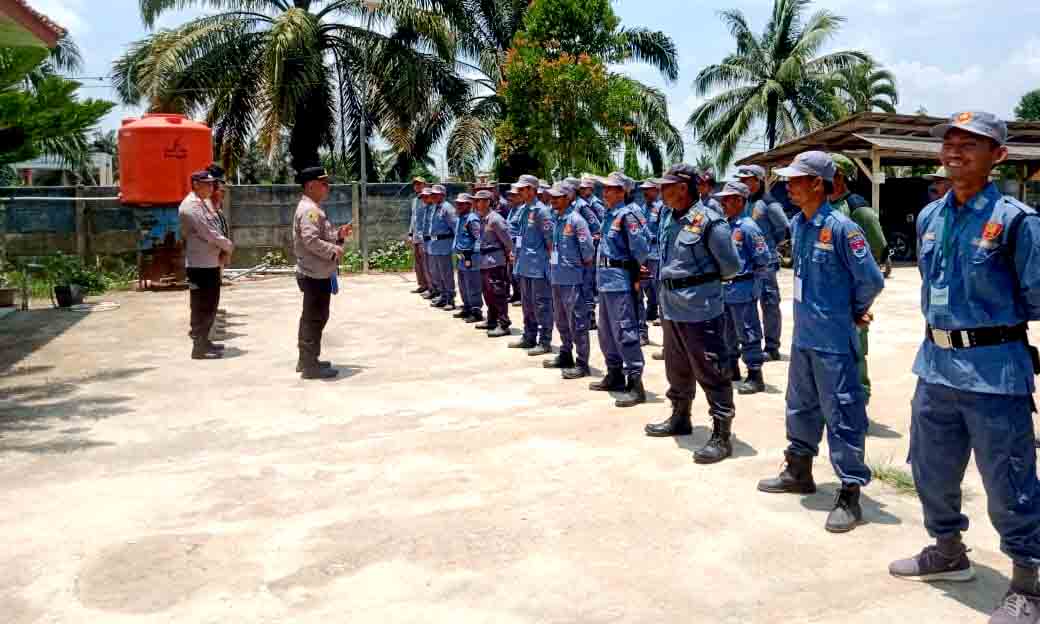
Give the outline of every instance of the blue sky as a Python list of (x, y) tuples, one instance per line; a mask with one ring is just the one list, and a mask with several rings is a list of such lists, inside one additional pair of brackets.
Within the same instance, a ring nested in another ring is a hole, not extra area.
[[(896, 74), (901, 97), (900, 112), (914, 112), (920, 105), (936, 116), (963, 109), (983, 109), (1009, 117), (1022, 94), (1040, 87), (1040, 31), (1022, 26), (1040, 24), (1040, 3), (1035, 0), (993, 0), (981, 4), (976, 0), (819, 0), (813, 7), (828, 9), (848, 18), (832, 47), (867, 51)], [(681, 68), (678, 82), (668, 85), (648, 66), (628, 65), (622, 71), (666, 90), (674, 123), (681, 128), (700, 99), (693, 94), (692, 81), (699, 70), (733, 50), (732, 38), (716, 15), (719, 10), (733, 8), (742, 10), (755, 30), (761, 30), (769, 16), (772, 0), (616, 0), (614, 6), (624, 25), (649, 27), (669, 34), (679, 46)], [(129, 43), (148, 34), (139, 16), (137, 0), (29, 0), (30, 4), (70, 30), (85, 55), (87, 76), (106, 76), (112, 62)], [(184, 11), (165, 14), (159, 25), (174, 25), (200, 13)], [(138, 111), (120, 106), (105, 121), (106, 128), (118, 127), (119, 119)], [(88, 95), (115, 99), (108, 89), (100, 86), (83, 90)], [(692, 141), (688, 141), (688, 151), (695, 151)], [(86, 80), (83, 85), (104, 84)]]

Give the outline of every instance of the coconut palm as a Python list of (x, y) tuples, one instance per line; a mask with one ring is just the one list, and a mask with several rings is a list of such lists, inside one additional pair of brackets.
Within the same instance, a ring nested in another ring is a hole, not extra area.
[(890, 113), (895, 113), (898, 102), (898, 95), (894, 75), (889, 71), (882, 68), (872, 61), (867, 61), (837, 71), (832, 75), (831, 85), (841, 104), (846, 115), (879, 110)]
[[(498, 93), (508, 52), (517, 34), (524, 30), (524, 20), (531, 3), (527, 0), (443, 0), (439, 8), (457, 28), (461, 58), (458, 64), (473, 83), (468, 112), (454, 120), (447, 142), (447, 163), (453, 174), (465, 176), (475, 171), (491, 150), (495, 128), (503, 119), (504, 105)], [(636, 150), (654, 163), (656, 171), (666, 155), (673, 160), (681, 160), (683, 147), (679, 131), (669, 122), (666, 102), (662, 92), (621, 75), (612, 78), (631, 86), (638, 96), (635, 106), (624, 114), (626, 126), (634, 128), (630, 138)], [(618, 28), (596, 43), (595, 49), (568, 50), (568, 44), (587, 46), (588, 42), (562, 36), (562, 52), (584, 52), (614, 65), (629, 62), (645, 62), (657, 69), (669, 82), (678, 78), (678, 58), (674, 42), (663, 33), (642, 28)]]
[(430, 108), (431, 95), (462, 109), (469, 86), (454, 72), (454, 41), (443, 17), (400, 0), (389, 0), (375, 7), (361, 0), (140, 0), (141, 15), (149, 28), (166, 10), (191, 6), (209, 7), (220, 11), (169, 30), (160, 30), (135, 43), (113, 66), (117, 91), (125, 104), (145, 103), (152, 110), (203, 114), (214, 130), (215, 145), (226, 167), (232, 170), (254, 136), (268, 155), (274, 153), (286, 129), (294, 169), (318, 163), (320, 150), (334, 151), (338, 142), (351, 172), (359, 173), (360, 123), (364, 117), (369, 141), (383, 128), (406, 127)]
[(836, 35), (844, 18), (824, 10), (805, 16), (811, 0), (774, 0), (772, 17), (760, 37), (753, 33), (742, 13), (736, 9), (719, 13), (736, 41), (737, 49), (719, 63), (708, 66), (697, 75), (694, 86), (698, 95), (711, 97), (691, 114), (688, 122), (703, 143), (717, 152), (720, 165), (729, 164), (740, 142), (756, 124), (763, 124), (769, 148), (812, 130), (834, 119), (838, 110), (829, 81), (830, 75), (869, 60), (865, 54), (852, 51), (840, 51), (818, 55), (824, 45)]

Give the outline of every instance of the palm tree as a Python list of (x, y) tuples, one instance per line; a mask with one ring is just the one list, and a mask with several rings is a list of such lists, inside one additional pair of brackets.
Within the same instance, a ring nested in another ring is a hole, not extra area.
[[(360, 0), (139, 0), (143, 19), (150, 28), (161, 14), (174, 7), (208, 6), (220, 11), (169, 30), (160, 30), (133, 45), (113, 66), (117, 91), (125, 104), (145, 103), (152, 111), (203, 113), (214, 130), (214, 142), (226, 168), (233, 170), (255, 136), (268, 156), (274, 154), (286, 129), (294, 169), (320, 162), (320, 150), (335, 152), (337, 142), (351, 172), (358, 174), (362, 109), (370, 143), (381, 129), (407, 126), (430, 108), (431, 94), (462, 112), (469, 85), (454, 72), (454, 39), (442, 16), (399, 0), (389, 0), (375, 8)], [(372, 24), (373, 28), (354, 25), (351, 21)]]
[[(471, 79), (472, 87), (468, 111), (454, 120), (447, 141), (447, 164), (454, 175), (470, 176), (487, 156), (493, 145), (494, 129), (502, 120), (505, 112), (504, 103), (499, 95), (507, 55), (517, 34), (524, 30), (524, 19), (530, 7), (530, 0), (444, 0), (440, 8), (459, 31), (460, 67)], [(637, 152), (652, 161), (655, 170), (659, 171), (666, 154), (673, 160), (681, 160), (683, 147), (680, 133), (669, 121), (666, 101), (662, 92), (620, 74), (610, 76), (622, 88), (628, 87), (638, 95), (635, 105), (623, 115), (625, 126), (633, 129), (629, 138)], [(615, 65), (633, 61), (649, 63), (670, 82), (678, 78), (678, 58), (674, 42), (663, 33), (642, 28), (617, 28), (592, 49), (570, 50), (567, 45), (588, 45), (576, 39), (563, 42), (560, 52), (575, 53), (584, 52)]]
[(867, 61), (837, 71), (832, 75), (831, 85), (843, 106), (845, 115), (879, 110), (890, 113), (895, 113), (898, 102), (898, 95), (894, 75), (871, 61)]
[(772, 16), (761, 36), (756, 36), (750, 29), (742, 13), (737, 10), (722, 11), (720, 15), (737, 42), (737, 50), (723, 59), (721, 63), (708, 66), (698, 74), (694, 84), (697, 95), (713, 95), (692, 113), (688, 121), (703, 143), (717, 152), (719, 165), (727, 165), (754, 124), (764, 124), (768, 148), (819, 127), (835, 118), (837, 111), (835, 96), (830, 89), (829, 78), (831, 74), (869, 60), (865, 53), (849, 51), (839, 51), (817, 56), (821, 49), (837, 32), (844, 19), (823, 9), (804, 19), (810, 0), (775, 0)]

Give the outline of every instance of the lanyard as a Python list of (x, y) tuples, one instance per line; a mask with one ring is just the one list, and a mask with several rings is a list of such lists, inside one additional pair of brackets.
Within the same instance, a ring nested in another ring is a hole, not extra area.
[(947, 270), (948, 262), (954, 251), (954, 247), (957, 239), (961, 234), (970, 220), (968, 213), (969, 211), (966, 203), (962, 211), (954, 211), (951, 216), (950, 204), (947, 204), (944, 208), (943, 215), (944, 223), (941, 264), (942, 274), (945, 275)]

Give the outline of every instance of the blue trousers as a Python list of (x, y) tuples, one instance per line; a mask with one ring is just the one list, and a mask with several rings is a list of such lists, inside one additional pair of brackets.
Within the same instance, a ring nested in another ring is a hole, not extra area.
[(762, 313), (762, 322), (766, 350), (778, 350), (780, 346), (782, 329), (782, 318), (780, 308), (781, 297), (777, 277), (779, 267), (762, 273), (759, 281), (760, 285), (760, 297), (759, 301)]
[(646, 264), (649, 270), (651, 277), (647, 279), (640, 279), (640, 295), (639, 299), (640, 311), (640, 332), (642, 336), (648, 337), (648, 321), (659, 319), (658, 291), (658, 283), (656, 279), (658, 272), (659, 260), (647, 260)]
[(866, 485), (871, 479), (871, 472), (864, 462), (865, 437), (868, 425), (864, 395), (860, 384), (857, 357), (851, 346), (848, 354), (834, 354), (796, 347), (792, 347), (786, 402), (786, 426), (790, 453), (803, 456), (817, 456), (826, 425), (832, 467), (843, 484)]
[(596, 317), (596, 300), (597, 296), (596, 289), (596, 268), (594, 264), (584, 269), (582, 288), (582, 294), (585, 300), (585, 305), (589, 320), (590, 327), (592, 322)]
[(560, 354), (571, 353), (573, 348), (576, 352), (576, 362), (579, 367), (587, 367), (589, 362), (590, 347), (588, 314), (585, 303), (583, 285), (552, 285), (553, 308), (556, 326), (561, 340)]
[(736, 365), (740, 356), (749, 370), (761, 369), (764, 359), (764, 354), (762, 348), (762, 331), (758, 313), (757, 301), (753, 300), (748, 302), (725, 304), (725, 327), (724, 334), (727, 353), (727, 361), (731, 366)]
[(482, 282), (480, 270), (465, 270), (461, 268), (458, 271), (458, 278), (459, 288), (463, 306), (466, 309), (476, 312), (480, 312), (482, 308)]
[(1040, 483), (1037, 478), (1035, 441), (1031, 397), (982, 394), (919, 381), (912, 402), (911, 442), (912, 470), (924, 511), (924, 525), (932, 537), (946, 536), (967, 530), (969, 519), (961, 513), (962, 494), (961, 483), (972, 451), (986, 491), (990, 519), (1001, 538), (1001, 550), (1020, 566), (1040, 567)]
[(551, 343), (553, 328), (553, 306), (551, 288), (548, 280), (543, 278), (534, 278), (519, 276), (523, 317), (523, 340), (530, 342), (535, 342), (548, 347)]
[(454, 269), (451, 255), (428, 255), (428, 260), (430, 267), (431, 273), (436, 289), (440, 294), (440, 299), (454, 304), (455, 294), (455, 280)]
[(599, 303), (598, 334), (600, 347), (608, 368), (623, 368), (626, 375), (642, 373), (645, 363), (639, 338), (637, 313), (635, 307), (635, 295), (631, 292), (607, 292), (599, 291)]

